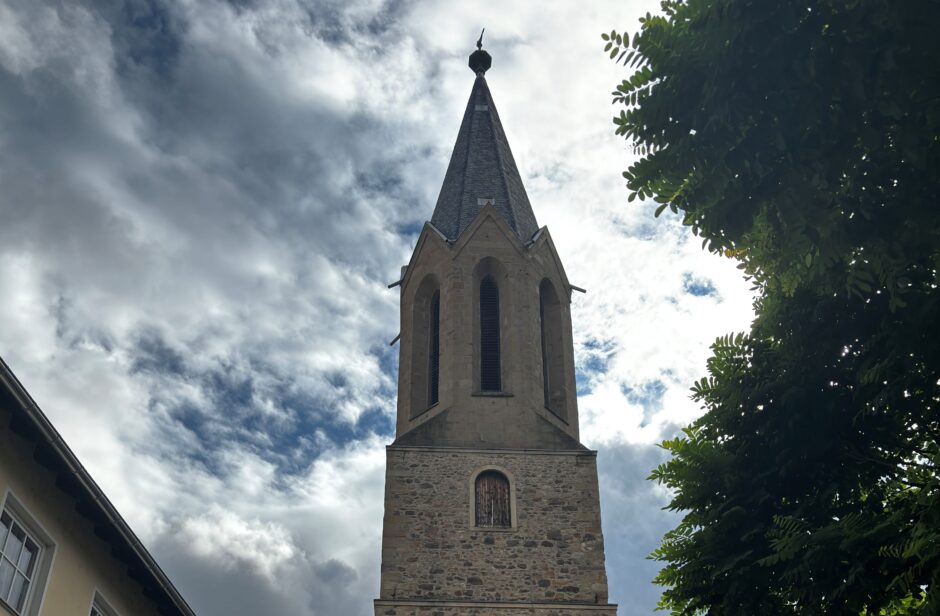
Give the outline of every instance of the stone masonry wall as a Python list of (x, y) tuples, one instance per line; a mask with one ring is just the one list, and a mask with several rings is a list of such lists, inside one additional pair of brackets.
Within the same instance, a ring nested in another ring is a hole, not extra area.
[(375, 607), (375, 616), (616, 616), (616, 606), (598, 607), (577, 606), (555, 607), (529, 607), (449, 605), (397, 605), (393, 602), (379, 602)]
[[(595, 453), (458, 450), (388, 447), (380, 600), (403, 600), (498, 601), (505, 602), (607, 604), (607, 585), (601, 529)], [(471, 516), (472, 480), (480, 469), (494, 467), (505, 471), (513, 486), (516, 527), (509, 529), (474, 528)], [(393, 614), (426, 613), (410, 608)], [(427, 613), (454, 614), (459, 612), (432, 611)], [(476, 614), (470, 609), (458, 613)]]

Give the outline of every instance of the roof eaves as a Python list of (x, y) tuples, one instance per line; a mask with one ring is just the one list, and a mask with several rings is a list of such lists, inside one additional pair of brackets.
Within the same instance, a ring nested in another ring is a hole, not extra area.
[(450, 239), (439, 229), (435, 226), (429, 221), (426, 222), (428, 228), (429, 227), (444, 241), (450, 244), (453, 244), (455, 240)]

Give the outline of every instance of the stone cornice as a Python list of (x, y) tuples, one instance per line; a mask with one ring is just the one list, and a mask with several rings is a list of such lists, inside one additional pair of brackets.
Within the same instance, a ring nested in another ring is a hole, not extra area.
[(589, 449), (577, 450), (555, 450), (533, 449), (504, 449), (500, 448), (484, 449), (456, 447), (434, 446), (403, 446), (389, 445), (385, 447), (387, 451), (422, 451), (448, 453), (487, 454), (515, 454), (538, 455), (569, 456), (587, 456), (596, 457), (598, 451)]
[(434, 607), (508, 609), (562, 609), (572, 611), (599, 612), (609, 612), (617, 608), (618, 604), (594, 604), (567, 602), (537, 603), (533, 602), (499, 602), (477, 601), (445, 600), (415, 600), (377, 599), (373, 601), (376, 607)]

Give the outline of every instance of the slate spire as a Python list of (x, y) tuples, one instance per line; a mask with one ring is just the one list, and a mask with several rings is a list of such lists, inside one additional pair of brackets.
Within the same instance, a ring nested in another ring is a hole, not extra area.
[(477, 43), (478, 49), (470, 56), (469, 65), (476, 77), (459, 131), (452, 155), (432, 218), (431, 223), (451, 241), (456, 241), (487, 203), (491, 203), (523, 243), (528, 241), (539, 229), (484, 75), (491, 64), (491, 57), (482, 47), (482, 39)]

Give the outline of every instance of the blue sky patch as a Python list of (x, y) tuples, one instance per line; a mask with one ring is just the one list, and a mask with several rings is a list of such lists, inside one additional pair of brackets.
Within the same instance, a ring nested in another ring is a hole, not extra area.
[(621, 392), (630, 403), (638, 405), (643, 408), (643, 419), (640, 426), (644, 427), (649, 424), (654, 414), (658, 411), (662, 409), (662, 400), (667, 388), (666, 384), (661, 380), (656, 380), (644, 383), (638, 387), (632, 388), (626, 385), (620, 385)]
[(610, 360), (614, 352), (614, 343), (608, 339), (603, 341), (591, 338), (582, 343), (582, 348), (585, 356), (576, 363), (576, 380), (577, 396), (589, 395), (592, 390), (592, 382), (607, 372)]
[(690, 271), (683, 274), (683, 288), (688, 294), (699, 297), (718, 295), (713, 282), (707, 278), (694, 276)]

